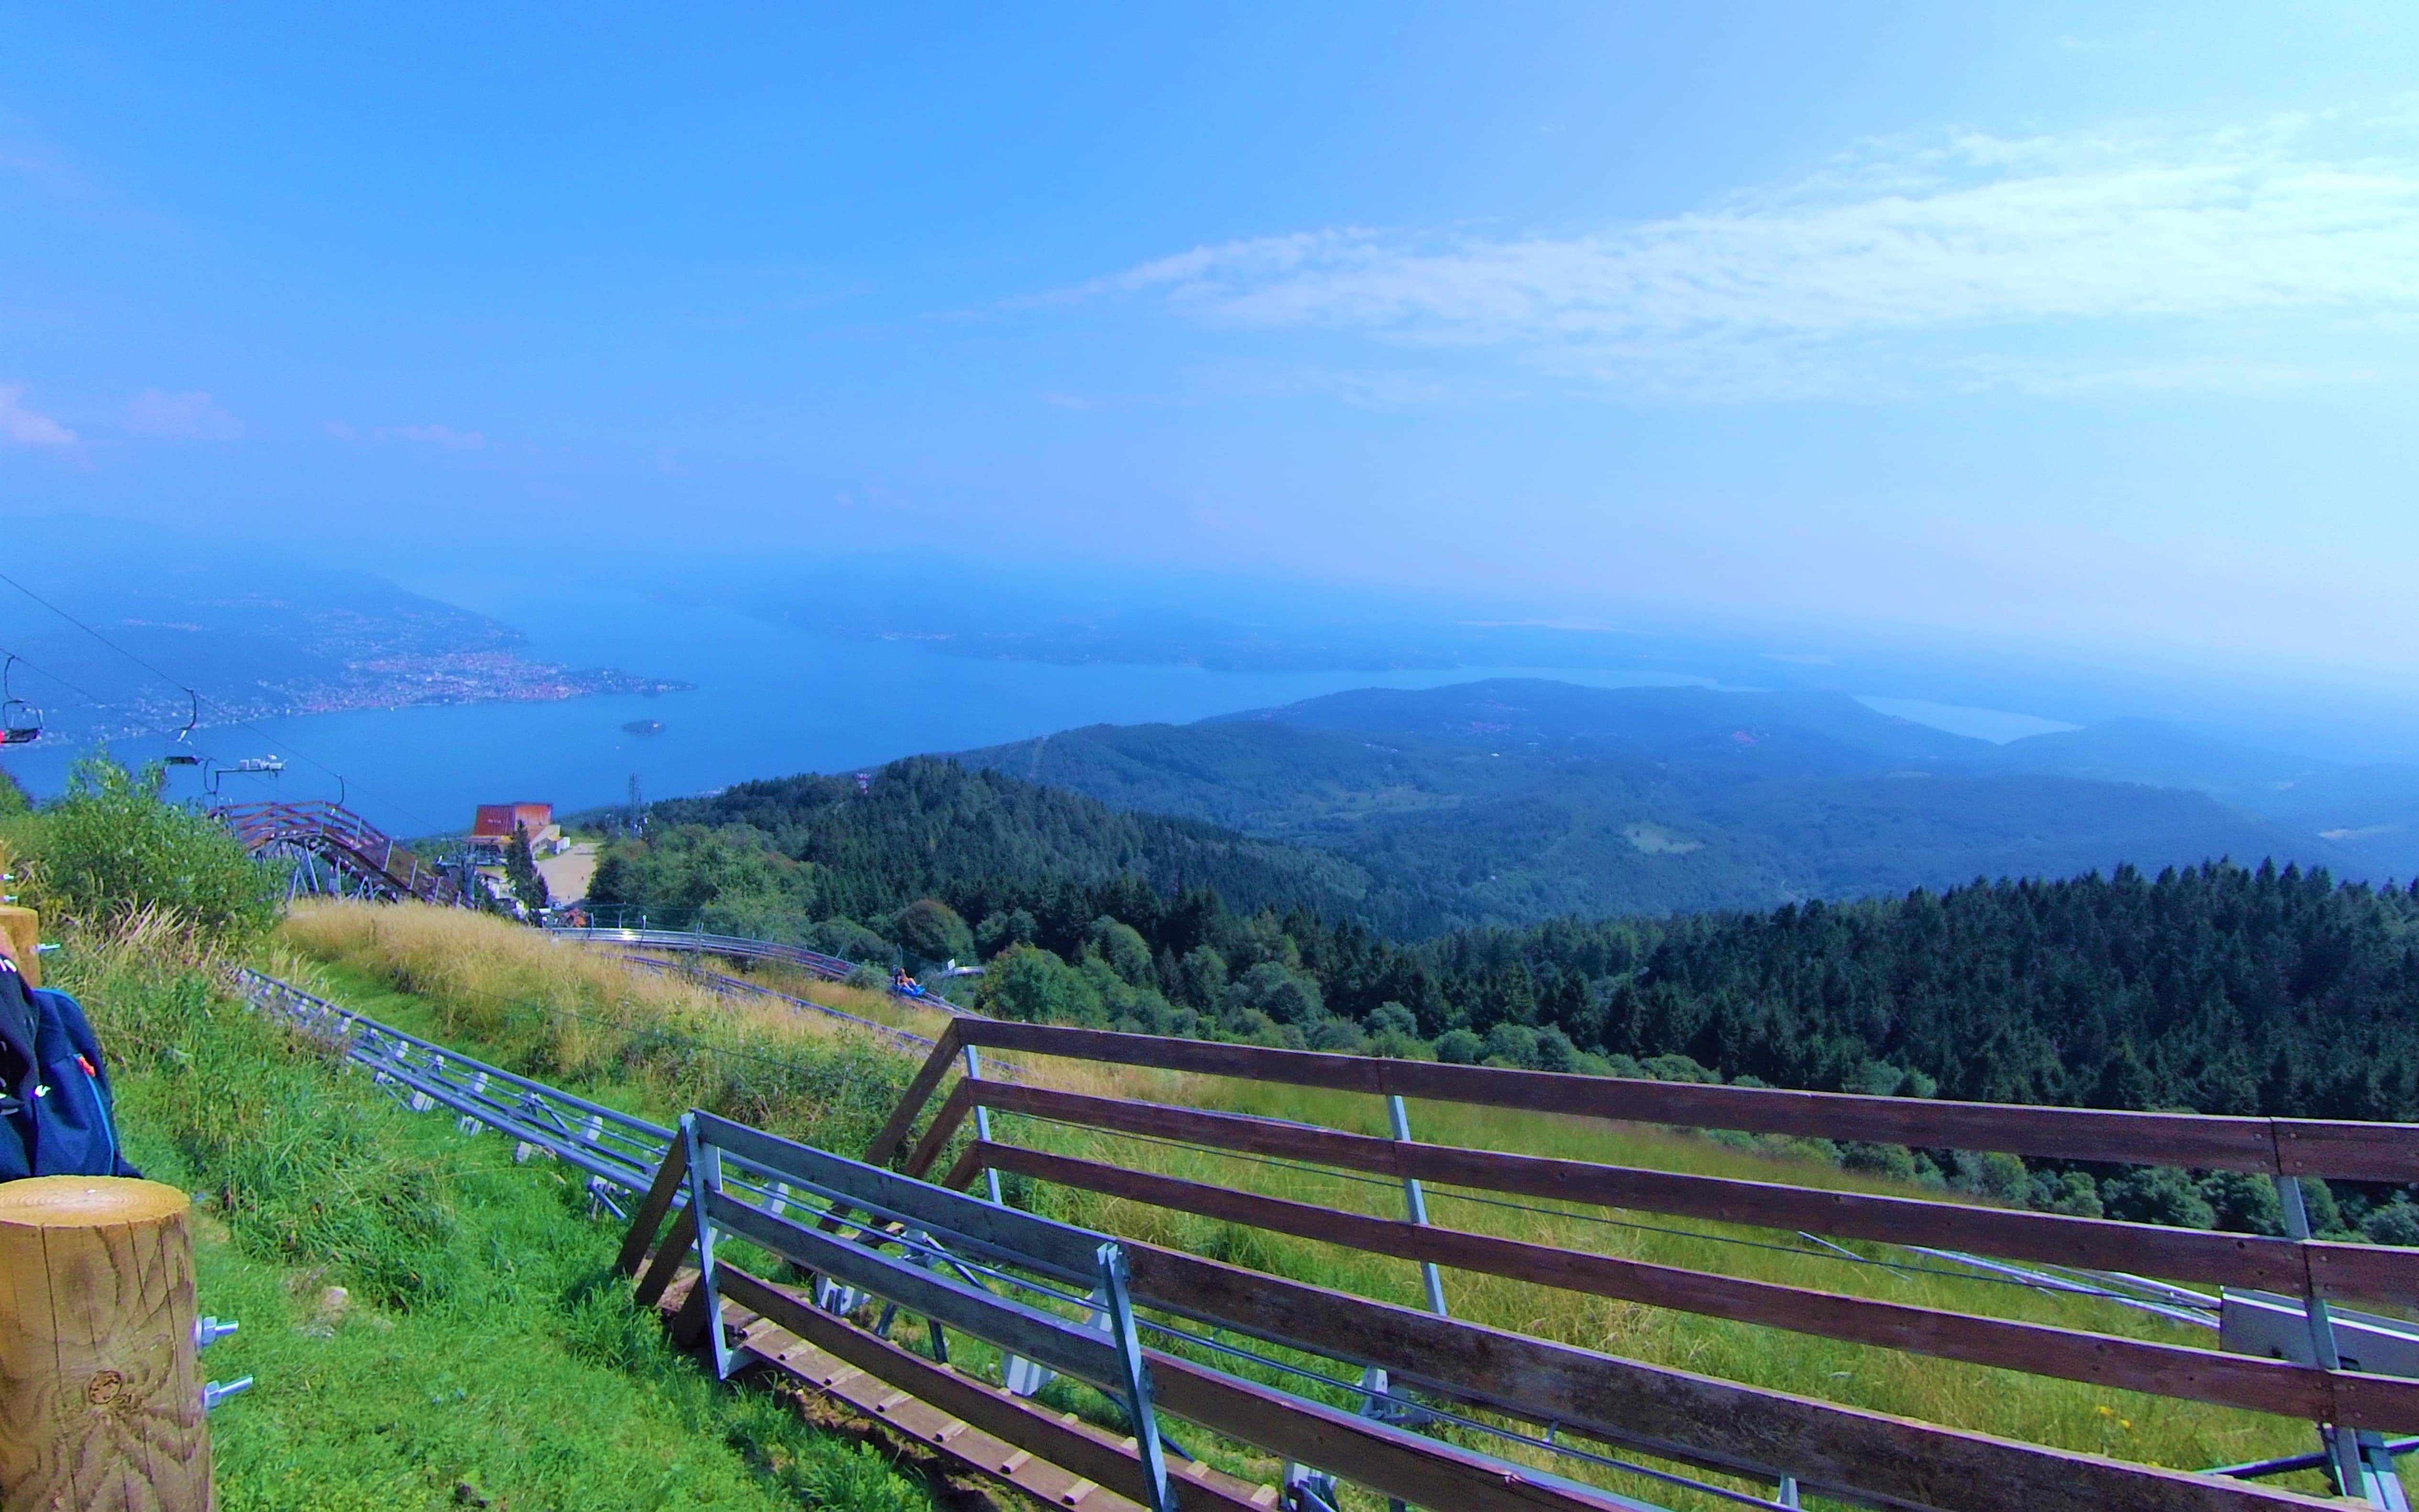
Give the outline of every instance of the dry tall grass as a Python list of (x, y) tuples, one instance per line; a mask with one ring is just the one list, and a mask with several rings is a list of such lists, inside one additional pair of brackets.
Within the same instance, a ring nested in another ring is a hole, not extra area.
[(392, 906), (347, 902), (300, 906), (282, 927), (278, 940), (299, 960), (348, 969), (423, 1000), (441, 1038), (475, 1044), (483, 1057), (527, 1075), (589, 1089), (605, 1101), (635, 1103), (660, 1114), (696, 1105), (836, 1149), (861, 1145), (887, 1116), (914, 1067), (866, 1031), (766, 999), (719, 995), (679, 977), (633, 968), (603, 951), (560, 941), (494, 917), (416, 904)]
[[(299, 911), (282, 938), (302, 955), (367, 974), (426, 999), (447, 1030), (521, 1070), (600, 1086), (626, 1082), (660, 1113), (696, 1103), (853, 1154), (887, 1114), (913, 1062), (819, 1016), (714, 995), (495, 919), (450, 911), (344, 903)], [(1548, 1338), (1891, 1413), (2152, 1464), (2203, 1466), (2309, 1451), (2316, 1443), (2308, 1425), (1698, 1317), (1455, 1271), (1444, 1283), (1455, 1316)], [(1532, 1202), (1528, 1211), (1488, 1204), (1483, 1195), (1430, 1188), (1432, 1221), (1474, 1231), (1773, 1282), (2206, 1347), (2212, 1335), (2125, 1309), (1949, 1273), (1954, 1267), (1892, 1253), (1898, 1267), (1841, 1261), (1789, 1235), (1652, 1215)], [(1904, 1189), (1790, 1154), (1777, 1143), (1756, 1152), (1656, 1129), (1447, 1104), (1412, 1104), (1412, 1131), (1421, 1140), (1797, 1184), (1887, 1192)], [(1410, 1263), (1069, 1190), (1032, 1188), (1033, 1208), (1083, 1225), (1389, 1301), (1422, 1305), (1419, 1270)], [(1389, 1184), (1004, 1117), (997, 1137), (1119, 1165), (1361, 1212), (1400, 1217), (1403, 1195)], [(1042, 1058), (1020, 1060), (1025, 1075), (1072, 1090), (1290, 1119), (1364, 1133), (1385, 1132), (1385, 1108), (1376, 1098)], [(863, 1012), (865, 996), (826, 983), (785, 980), (780, 988)], [(845, 1066), (847, 1081), (822, 1072), (782, 1078), (715, 1046), (799, 1066)], [(1688, 1496), (1613, 1477), (1622, 1489), (1672, 1505), (1697, 1505)], [(2319, 1490), (2316, 1473), (2284, 1483)]]
[(750, 963), (743, 971), (747, 979), (776, 991), (829, 1006), (871, 1021), (931, 1038), (938, 1036), (950, 1015), (884, 992), (852, 987), (779, 962)]

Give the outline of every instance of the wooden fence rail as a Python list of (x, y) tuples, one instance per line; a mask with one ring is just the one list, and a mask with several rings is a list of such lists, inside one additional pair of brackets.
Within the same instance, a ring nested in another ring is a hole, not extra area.
[(2086, 1161), (2396, 1182), (2419, 1182), (2419, 1125), (2042, 1107), (1657, 1082), (1285, 1050), (996, 1020), (954, 1021), (868, 1155), (879, 1163), (897, 1153), (957, 1054), (968, 1045), (1293, 1086), (1625, 1121)]
[(981, 1080), (960, 1081), (903, 1166), (911, 1174), (924, 1174), (977, 1105), (1101, 1130), (1492, 1192), (1900, 1244), (1960, 1248), (2000, 1257), (2100, 1269), (2131, 1270), (2174, 1280), (2395, 1303), (2419, 1297), (2419, 1251), (2197, 1230), (1677, 1173), (1394, 1140), (1293, 1123)]
[[(1783, 1466), (1808, 1489), (1905, 1512), (2028, 1512), (2071, 1505), (2117, 1512), (2266, 1512), (2342, 1504), (2241, 1481), (2141, 1465), (1864, 1411), (1610, 1355), (1296, 1282), (1139, 1242), (1124, 1241), (1136, 1303), (1165, 1315), (1384, 1371), (1446, 1400), (1682, 1463), (1766, 1478)], [(708, 1319), (702, 1288), (682, 1284), (695, 1227), (684, 1211), (658, 1235), (690, 1174), (675, 1152), (639, 1210), (623, 1254), (624, 1269), (641, 1274), (640, 1300), (679, 1299), (675, 1335), (693, 1345), (714, 1322), (755, 1338), (769, 1322), (898, 1386), (872, 1404), (886, 1413), (921, 1400), (963, 1415), (935, 1435), (944, 1439), (971, 1424), (1026, 1449), (981, 1468), (1033, 1487), (1034, 1458), (1091, 1466), (1111, 1488), (1137, 1481), (1131, 1439), (1117, 1445), (1065, 1418), (1049, 1418), (963, 1371), (911, 1355), (844, 1319), (816, 1310), (801, 1294), (719, 1262), (723, 1315)], [(1439, 1439), (1269, 1388), (1179, 1353), (1152, 1349), (1148, 1359), (1159, 1407), (1231, 1440), (1323, 1467), (1411, 1504), (1474, 1512), (1539, 1512), (1626, 1504), (1580, 1486), (1531, 1477)], [(1272, 1496), (1193, 1467), (1176, 1475), (1182, 1505), (1269, 1508)], [(918, 1223), (943, 1210), (910, 1182), (883, 1189), (901, 1223)], [(985, 1156), (1033, 1153), (989, 1148)]]
[(2307, 1366), (2247, 1356), (1864, 1298), (1575, 1251), (1443, 1227), (1367, 1216), (1016, 1147), (978, 1143), (953, 1169), (945, 1184), (962, 1186), (987, 1168), (1349, 1248), (1709, 1317), (2120, 1389), (2360, 1427), (2400, 1430), (2419, 1428), (2419, 1381)]
[[(2155, 1226), (1438, 1145), (1394, 1137), (1042, 1086), (1034, 1057), (1613, 1121), (2263, 1174), (2289, 1187), (2298, 1178), (2419, 1180), (2419, 1126), (1995, 1105), (1635, 1081), (1277, 1050), (999, 1021), (950, 1025), (866, 1155), (927, 1179), (978, 1114), (1016, 1114), (1072, 1129), (1397, 1181), (2273, 1292), (2312, 1300), (2313, 1329), (2326, 1328), (2318, 1299), (2419, 1302), (2419, 1251)], [(2351, 1475), (2350, 1434), (2419, 1428), (2419, 1381), (1741, 1278), (1441, 1227), (1426, 1219), (1378, 1217), (1009, 1142), (987, 1124), (943, 1178), (954, 1189), (997, 1172), (1379, 1255), (1847, 1342), (2329, 1425), (2336, 1468)], [(1857, 1499), (1901, 1506), (2213, 1506), (2237, 1493), (2198, 1475), (2099, 1484), (2081, 1458), (2036, 1446), (1976, 1485), (1972, 1444), (1922, 1424), (1838, 1425), (1820, 1403), (1794, 1406), (1845, 1436), (1737, 1450), (1740, 1417), (1771, 1424), (1779, 1394), (1724, 1385), (1747, 1396), (1703, 1419), (1587, 1410), (1547, 1366), (1574, 1364), (1486, 1338), (1488, 1350), (1526, 1355), (1528, 1373), (1486, 1365), (1468, 1325), (1319, 1292), (1316, 1307), (1277, 1306), (1297, 1286), (1134, 1245), (1136, 1295), (1156, 1306), (1290, 1340), (1316, 1337), (1335, 1353), (1418, 1380), (1444, 1397), (1509, 1411), (1695, 1464), (1785, 1471)], [(924, 1113), (968, 1047), (1017, 1052), (1033, 1073), (1014, 1084), (962, 1076), (919, 1133)], [(1589, 1355), (1595, 1386), (1655, 1367)], [(1353, 1329), (1379, 1330), (1395, 1347), (1376, 1350)], [(1402, 1348), (1412, 1317), (1428, 1353)], [(1942, 1500), (1936, 1472), (1958, 1481), (1957, 1496)]]

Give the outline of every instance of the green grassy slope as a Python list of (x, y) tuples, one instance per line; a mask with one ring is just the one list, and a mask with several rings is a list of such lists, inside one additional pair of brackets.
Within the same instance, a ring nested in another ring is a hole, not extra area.
[(513, 1165), (505, 1141), (460, 1137), (450, 1119), (405, 1114), (360, 1074), (284, 1035), (229, 999), (170, 936), (71, 951), (56, 981), (85, 1000), (116, 1060), (127, 1148), (150, 1175), (195, 1192), (199, 1308), (244, 1326), (202, 1356), (211, 1379), (253, 1375), (259, 1383), (211, 1417), (221, 1505), (229, 1512), (391, 1512), (481, 1505), (517, 1509), (816, 1508), (906, 1512), (932, 1504), (923, 1487), (869, 1446), (803, 1423), (790, 1406), (762, 1392), (721, 1389), (664, 1344), (658, 1323), (632, 1308), (610, 1263), (619, 1226), (589, 1220), (578, 1187), (548, 1165)]

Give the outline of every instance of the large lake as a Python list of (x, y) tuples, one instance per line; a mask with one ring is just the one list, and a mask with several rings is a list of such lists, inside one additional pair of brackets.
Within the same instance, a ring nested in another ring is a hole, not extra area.
[[(1367, 686), (1430, 687), (1498, 675), (1538, 675), (1607, 687), (1694, 681), (1663, 676), (1504, 669), (1404, 671), (1222, 672), (1172, 665), (1056, 665), (939, 655), (914, 642), (820, 638), (725, 610), (670, 608), (624, 599), (609, 609), (568, 599), (559, 603), (523, 602), (497, 611), (530, 631), (532, 655), (578, 666), (609, 665), (698, 686), (682, 694), (404, 708), (300, 717), (199, 732), (193, 746), (223, 763), (276, 752), (290, 764), (280, 778), (224, 777), (223, 798), (337, 797), (340, 784), (319, 768), (344, 773), (347, 801), (375, 822), (405, 836), (463, 831), (477, 803), (540, 799), (566, 810), (625, 800), (634, 775), (649, 799), (697, 794), (752, 778), (855, 769), (913, 753), (973, 748), (1092, 723), (1179, 722)], [(11, 753), (8, 767), (39, 795), (59, 791), (76, 750), (48, 744)], [(161, 740), (126, 740), (113, 748), (121, 760), (139, 761), (166, 748)], [(177, 771), (171, 795), (196, 796), (197, 778)], [(624, 724), (660, 720), (661, 733), (634, 736)]]

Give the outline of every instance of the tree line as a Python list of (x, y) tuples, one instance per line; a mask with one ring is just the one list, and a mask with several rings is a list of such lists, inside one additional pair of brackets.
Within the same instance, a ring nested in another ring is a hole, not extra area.
[[(710, 927), (786, 933), (848, 955), (987, 962), (978, 1006), (1002, 1015), (1309, 1048), (1575, 1071), (1970, 1100), (2314, 1118), (2419, 1120), (2419, 890), (2337, 883), (2324, 872), (2217, 862), (2146, 876), (2131, 868), (2063, 880), (2003, 880), (1888, 899), (1669, 918), (1558, 919), (1525, 928), (1464, 930), (1424, 940), (1388, 939), (1354, 918), (1337, 876), (1210, 825), (1116, 813), (1073, 795), (927, 760), (886, 767), (862, 794), (851, 779), (796, 779), (654, 810), (648, 838), (609, 846), (593, 897), (708, 914)], [(2273, 1229), (2273, 1198), (2259, 1182), (1877, 1149), (1831, 1151), (1844, 1161), (2072, 1211)], [(2346, 1207), (2321, 1223), (2419, 1239), (2419, 1212), (2389, 1190), (2339, 1187)]]

